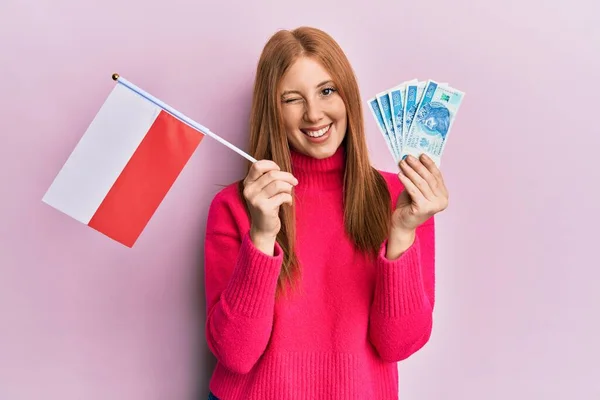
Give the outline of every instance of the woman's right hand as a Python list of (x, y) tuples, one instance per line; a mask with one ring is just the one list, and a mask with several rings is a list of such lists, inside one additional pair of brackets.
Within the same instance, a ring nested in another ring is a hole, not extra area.
[(297, 180), (292, 174), (280, 170), (277, 164), (269, 160), (259, 160), (252, 165), (243, 183), (244, 187), (243, 194), (249, 208), (251, 219), (250, 236), (255, 246), (265, 253), (273, 255), (276, 237), (281, 227), (281, 222), (279, 216), (279, 208), (284, 203), (292, 204), (292, 188), (298, 184)]

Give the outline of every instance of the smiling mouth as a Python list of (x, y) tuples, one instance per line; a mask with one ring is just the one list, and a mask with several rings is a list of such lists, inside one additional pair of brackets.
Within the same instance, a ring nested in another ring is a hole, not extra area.
[(321, 137), (326, 134), (329, 130), (331, 128), (332, 124), (328, 124), (328, 125), (317, 130), (311, 129), (301, 129), (302, 132), (308, 136), (312, 137), (313, 138), (317, 138)]

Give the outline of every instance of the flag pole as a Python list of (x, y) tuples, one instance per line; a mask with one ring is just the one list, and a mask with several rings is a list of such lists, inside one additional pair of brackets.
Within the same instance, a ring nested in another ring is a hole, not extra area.
[(257, 160), (235, 146), (215, 134), (204, 126), (194, 121), (153, 96), (122, 77), (118, 74), (114, 72), (112, 79), (125, 86), (163, 109), (182, 121), (204, 134), (211, 137), (247, 159), (254, 164)]

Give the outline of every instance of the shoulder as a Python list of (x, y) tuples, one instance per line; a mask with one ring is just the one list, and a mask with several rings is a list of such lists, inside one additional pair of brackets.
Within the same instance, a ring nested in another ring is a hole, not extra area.
[(233, 230), (243, 231), (245, 227), (249, 227), (249, 221), (244, 204), (238, 190), (238, 181), (226, 186), (216, 193), (210, 204), (207, 219), (207, 233), (212, 233), (225, 230)]

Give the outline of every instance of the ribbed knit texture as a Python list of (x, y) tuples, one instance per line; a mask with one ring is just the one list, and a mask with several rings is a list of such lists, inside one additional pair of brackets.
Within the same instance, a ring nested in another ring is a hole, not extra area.
[[(218, 362), (210, 383), (210, 390), (221, 400), (278, 400), (323, 399), (340, 400), (361, 399), (398, 400), (398, 361), (405, 359), (424, 346), (431, 334), (434, 299), (434, 218), (418, 228), (414, 244), (396, 260), (385, 259), (387, 241), (382, 244), (376, 260), (355, 250), (343, 227), (343, 187), (345, 154), (342, 146), (331, 158), (318, 160), (292, 152), (293, 172), (300, 182), (295, 190), (297, 219), (297, 251), (302, 270), (299, 291), (275, 300), (277, 281), (283, 259), (282, 249), (276, 243), (273, 256), (266, 255), (255, 247), (249, 237), (250, 222), (234, 184), (215, 195), (209, 211), (205, 247), (205, 277), (207, 304), (206, 336), (208, 345)], [(392, 195), (392, 208), (402, 187), (395, 174), (382, 172)]]

